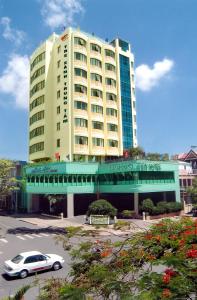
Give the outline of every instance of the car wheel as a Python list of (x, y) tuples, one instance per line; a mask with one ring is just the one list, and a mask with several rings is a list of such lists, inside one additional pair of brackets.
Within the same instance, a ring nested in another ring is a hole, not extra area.
[(19, 275), (21, 279), (26, 278), (28, 275), (28, 271), (26, 270), (22, 270)]
[(56, 271), (60, 269), (61, 268), (61, 264), (59, 262), (55, 262), (53, 265), (53, 270)]

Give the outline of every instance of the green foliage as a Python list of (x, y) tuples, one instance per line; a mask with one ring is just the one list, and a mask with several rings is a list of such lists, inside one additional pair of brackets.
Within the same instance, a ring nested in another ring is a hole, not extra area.
[(130, 222), (121, 220), (117, 221), (114, 225), (114, 229), (118, 230), (123, 229), (130, 229)]
[(148, 212), (146, 213), (152, 214), (154, 207), (153, 201), (150, 199), (144, 199), (142, 203), (141, 209), (143, 210), (141, 211)]
[(101, 199), (99, 200), (97, 200), (91, 203), (86, 214), (89, 216), (92, 215), (107, 215), (111, 217), (112, 217), (116, 216), (117, 212), (117, 209), (112, 206), (108, 201)]
[(14, 165), (12, 161), (4, 159), (1, 159), (0, 162), (0, 197), (9, 195), (11, 191), (16, 190), (18, 190), (17, 184), (17, 180), (13, 177), (12, 176), (12, 170), (14, 169)]
[(25, 299), (23, 297), (27, 291), (31, 288), (31, 285), (26, 285), (22, 287), (21, 287), (12, 298), (8, 297), (2, 299), (5, 300), (12, 300), (10, 299), (15, 300), (21, 300)]
[(138, 146), (139, 147), (134, 147), (130, 149), (129, 150), (129, 154), (132, 160), (133, 159), (143, 159), (145, 157), (145, 153), (142, 147)]
[(125, 218), (130, 218), (134, 216), (135, 214), (135, 212), (131, 210), (124, 210), (121, 212), (121, 216)]
[(192, 203), (196, 204), (194, 203), (197, 203), (197, 177), (195, 177), (193, 181), (192, 186), (187, 188), (186, 192), (191, 196), (192, 202)]
[[(153, 226), (150, 230), (129, 236), (117, 242), (113, 243), (109, 240), (105, 241), (99, 239), (95, 242), (91, 239), (84, 241), (77, 246), (73, 243), (73, 248), (70, 253), (73, 262), (69, 280), (63, 280), (57, 284), (55, 280), (47, 283), (43, 290), (45, 291), (44, 297), (39, 300), (84, 299), (109, 299), (134, 300), (163, 300), (167, 298), (172, 300), (177, 299), (190, 299), (193, 292), (196, 299), (197, 295), (197, 279), (196, 275), (197, 265), (197, 222), (189, 218), (183, 218), (177, 221), (167, 219)], [(78, 231), (74, 239), (84, 238), (82, 232)], [(162, 203), (160, 207), (166, 206)]]

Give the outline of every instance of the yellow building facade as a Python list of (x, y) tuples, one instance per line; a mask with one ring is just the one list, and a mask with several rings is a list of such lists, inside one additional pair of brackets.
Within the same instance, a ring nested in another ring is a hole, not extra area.
[(35, 50), (30, 59), (30, 92), (29, 115), (29, 161), (36, 161), (54, 160), (69, 161), (102, 161), (106, 156), (113, 157), (122, 156), (124, 151), (137, 145), (136, 107), (134, 69), (134, 57), (131, 51), (129, 43), (120, 39), (115, 39), (110, 43), (76, 29), (69, 28), (60, 35), (53, 34)]

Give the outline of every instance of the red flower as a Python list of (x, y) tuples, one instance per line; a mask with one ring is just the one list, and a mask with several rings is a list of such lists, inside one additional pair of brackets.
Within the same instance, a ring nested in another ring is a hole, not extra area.
[(162, 296), (165, 298), (169, 298), (171, 295), (171, 293), (169, 289), (164, 289), (162, 293)]
[(186, 254), (187, 258), (197, 258), (197, 249), (192, 249), (188, 250)]
[(176, 240), (177, 238), (177, 236), (175, 235), (171, 235), (169, 238), (173, 240)]
[(164, 271), (165, 273), (165, 274), (170, 276), (171, 277), (176, 275), (176, 273), (172, 268), (168, 268)]
[(189, 231), (185, 231), (184, 234), (187, 235), (191, 235), (195, 234), (195, 231), (191, 231), (187, 230)]
[(161, 237), (162, 236), (159, 235), (155, 236), (155, 239), (158, 241), (162, 240), (161, 239)]
[(168, 284), (170, 282), (171, 276), (168, 274), (164, 274), (162, 279), (163, 283)]
[(153, 234), (148, 234), (144, 237), (146, 238), (144, 239), (151, 240), (153, 236), (151, 235)]
[(185, 240), (183, 239), (182, 238), (179, 242), (179, 246), (181, 247), (185, 245)]

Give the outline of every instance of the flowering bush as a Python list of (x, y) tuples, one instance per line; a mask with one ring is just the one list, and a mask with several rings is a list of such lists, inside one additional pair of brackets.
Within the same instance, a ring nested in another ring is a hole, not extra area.
[[(62, 288), (57, 291), (57, 299), (68, 299), (68, 295), (73, 299), (98, 299), (109, 299), (112, 295), (118, 299), (146, 300), (173, 299), (191, 299), (196, 299), (197, 295), (197, 222), (187, 218), (183, 218), (179, 221), (165, 220), (153, 226), (150, 230), (127, 237), (113, 243), (109, 240), (98, 240), (96, 246), (98, 251), (93, 251), (96, 242), (92, 242), (91, 233), (85, 233), (81, 230), (75, 231), (83, 241), (79, 246), (72, 246), (71, 255), (73, 260), (70, 281), (63, 284)], [(63, 238), (63, 244), (65, 247), (70, 240)], [(51, 299), (46, 294), (46, 286), (45, 289), (45, 300)], [(67, 228), (68, 236), (72, 236)], [(73, 297), (78, 293), (78, 298)], [(47, 289), (51, 290), (49, 284)], [(74, 293), (72, 298), (71, 290)]]

